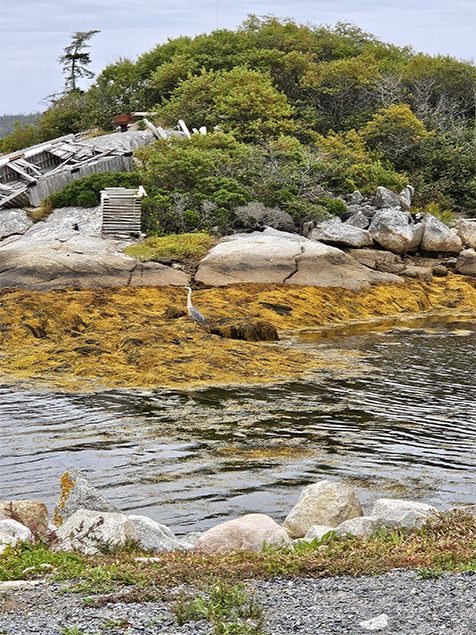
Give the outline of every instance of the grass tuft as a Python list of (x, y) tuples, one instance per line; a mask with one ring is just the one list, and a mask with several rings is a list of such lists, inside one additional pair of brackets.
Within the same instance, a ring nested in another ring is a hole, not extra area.
[(179, 234), (173, 234), (160, 237), (149, 237), (139, 244), (130, 246), (126, 248), (125, 253), (129, 256), (133, 257), (141, 261), (150, 261), (159, 260), (165, 258), (170, 258), (181, 261), (186, 260), (198, 261), (203, 258), (214, 243), (214, 238), (208, 234), (203, 232), (195, 232), (197, 233)]

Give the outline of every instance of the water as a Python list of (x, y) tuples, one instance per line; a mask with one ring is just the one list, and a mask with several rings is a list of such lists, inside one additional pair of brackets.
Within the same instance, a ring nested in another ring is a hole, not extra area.
[(279, 522), (289, 511), (303, 486), (321, 478), (341, 479), (354, 485), (367, 511), (372, 501), (381, 496), (422, 500), (442, 508), (476, 500), (476, 390), (475, 383), (476, 324), (459, 322), (427, 330), (397, 330), (315, 341), (315, 335), (305, 334), (303, 346), (346, 350), (358, 355), (359, 368), (345, 373), (325, 373), (305, 382), (289, 382), (278, 386), (181, 392), (162, 391), (151, 394), (111, 392), (77, 395), (16, 391), (6, 386), (0, 387), (0, 499), (33, 498), (44, 500), (52, 511), (59, 494), (59, 478), (70, 464), (82, 469), (112, 502), (127, 512), (143, 513), (170, 526), (179, 534), (210, 527), (220, 521), (253, 511), (268, 513)]

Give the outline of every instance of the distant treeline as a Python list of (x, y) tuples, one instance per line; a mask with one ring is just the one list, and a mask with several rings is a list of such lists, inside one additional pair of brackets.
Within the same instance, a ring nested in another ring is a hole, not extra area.
[(22, 126), (35, 123), (39, 120), (43, 113), (33, 113), (31, 114), (12, 114), (0, 115), (0, 139), (14, 132), (14, 125), (16, 121)]
[(113, 116), (134, 111), (157, 111), (154, 122), (165, 127), (175, 126), (180, 117), (192, 128), (205, 125), (214, 134), (184, 142), (160, 143), (136, 153), (144, 183), (150, 189), (147, 205), (151, 229), (158, 232), (229, 225), (233, 207), (255, 200), (286, 210), (299, 220), (329, 209), (328, 194), (345, 194), (357, 188), (370, 195), (379, 184), (397, 190), (408, 182), (416, 188), (415, 204), (422, 207), (435, 201), (443, 209), (476, 212), (475, 64), (446, 56), (432, 56), (380, 41), (354, 24), (339, 23), (333, 27), (295, 23), (289, 19), (251, 16), (235, 30), (217, 30), (209, 34), (171, 39), (134, 60), (123, 59), (104, 68), (87, 92), (71, 91), (56, 100), (37, 123), (20, 126), (1, 143), (3, 153), (57, 136), (92, 128), (113, 130)]

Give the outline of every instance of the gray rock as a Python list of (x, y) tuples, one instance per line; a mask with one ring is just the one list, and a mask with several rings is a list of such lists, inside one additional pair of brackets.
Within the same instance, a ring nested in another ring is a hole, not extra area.
[(184, 543), (191, 544), (193, 547), (201, 536), (203, 532), (190, 532), (181, 538), (181, 539)]
[(189, 284), (190, 277), (182, 271), (157, 263), (140, 263), (124, 255), (122, 250), (134, 241), (122, 241), (102, 238), (101, 231), (102, 216), (99, 208), (63, 208), (55, 210), (46, 220), (36, 223), (21, 236), (11, 237), (0, 244), (0, 288), (11, 287), (19, 287), (34, 290), (48, 290), (68, 286), (89, 287), (161, 285), (170, 284), (181, 286)]
[(455, 265), (455, 271), (463, 275), (472, 276), (476, 276), (476, 251), (473, 249), (467, 249), (460, 253)]
[(408, 185), (401, 191), (398, 197), (400, 202), (400, 206), (402, 210), (406, 211), (410, 211), (412, 197), (414, 192), (414, 188)]
[(373, 239), (383, 247), (388, 250), (398, 254), (403, 254), (409, 251), (416, 249), (420, 244), (424, 229), (423, 223), (413, 224), (411, 216), (408, 212), (399, 211), (398, 209), (393, 208), (378, 211), (373, 218), (369, 228), (369, 231)]
[(413, 528), (423, 526), (426, 521), (434, 515), (437, 510), (433, 507), (424, 503), (395, 499), (378, 499), (375, 503), (370, 515), (380, 520), (383, 525), (389, 528)]
[(444, 252), (459, 253), (462, 248), (462, 242), (459, 236), (452, 231), (441, 221), (428, 212), (424, 217), (422, 223), (424, 227), (424, 231), (421, 242), (421, 250), (428, 252)]
[(373, 241), (371, 236), (368, 231), (352, 224), (342, 223), (338, 217), (336, 217), (328, 221), (324, 221), (312, 229), (308, 235), (308, 239), (349, 247), (353, 247), (357, 248), (371, 245)]
[(137, 534), (131, 521), (123, 513), (93, 511), (86, 509), (81, 509), (76, 512), (57, 529), (56, 533), (58, 541), (54, 546), (55, 551), (78, 551), (86, 555), (93, 555), (99, 553), (103, 548), (123, 545), (129, 540), (138, 540)]
[(192, 547), (192, 544), (178, 539), (168, 527), (142, 515), (128, 515), (128, 518), (135, 528), (140, 546), (147, 551), (173, 551), (179, 549), (187, 549)]
[(400, 209), (400, 200), (399, 196), (389, 189), (382, 186), (379, 186), (373, 199), (373, 203), (376, 207), (381, 208), (385, 208)]
[(234, 208), (233, 211), (244, 227), (253, 228), (268, 226), (279, 230), (292, 232), (297, 228), (291, 215), (288, 213), (276, 208), (269, 208), (257, 201), (251, 201), (248, 205)]
[(437, 264), (432, 267), (432, 271), (433, 275), (439, 277), (443, 277), (447, 275), (448, 271), (447, 267), (441, 264)]
[(241, 550), (262, 551), (264, 545), (281, 545), (288, 544), (290, 540), (287, 532), (268, 516), (264, 514), (248, 514), (237, 519), (222, 523), (204, 532), (195, 545), (195, 550), (210, 553), (223, 553), (233, 550)]
[(323, 525), (331, 527), (336, 527), (346, 520), (363, 515), (361, 505), (352, 487), (343, 483), (326, 480), (323, 480), (308, 486), (302, 491), (296, 504), (285, 520), (283, 525), (287, 530), (291, 538), (303, 538), (312, 525)]
[(301, 254), (296, 257), (297, 272), (284, 281), (289, 284), (313, 285), (323, 287), (339, 287), (359, 291), (361, 288), (377, 282), (401, 282), (400, 278), (396, 275), (374, 271), (360, 264), (356, 260), (339, 249), (319, 242), (308, 241)]
[(86, 476), (80, 471), (73, 467), (69, 467), (63, 475), (61, 479), (62, 490), (57, 505), (56, 504), (53, 520), (57, 525), (62, 525), (65, 521), (79, 510), (88, 510), (104, 512), (116, 512), (121, 513), (120, 510), (111, 503), (94, 487)]
[(32, 541), (33, 535), (29, 528), (17, 521), (12, 519), (6, 519), (4, 520), (0, 520), (0, 555), (5, 550), (8, 545), (14, 546), (21, 541)]
[(367, 229), (370, 224), (369, 218), (363, 212), (359, 210), (346, 220), (345, 224), (361, 228), (362, 229)]
[(405, 266), (400, 256), (391, 252), (374, 249), (351, 249), (347, 252), (359, 262), (363, 265), (377, 271), (398, 274), (404, 270)]
[(364, 200), (364, 196), (362, 195), (360, 191), (356, 190), (350, 195), (349, 200), (350, 204), (354, 205), (358, 205), (359, 204)]
[(13, 208), (11, 209), (4, 209), (0, 210), (0, 240), (12, 235), (23, 234), (28, 228), (32, 226), (33, 222), (26, 212), (23, 209)]
[(468, 248), (476, 249), (476, 220), (461, 219), (458, 223), (457, 228), (457, 232), (463, 244)]
[(223, 286), (227, 284), (249, 282), (282, 283), (342, 287), (358, 290), (375, 282), (399, 281), (398, 277), (371, 271), (337, 248), (309, 240), (302, 236), (268, 228), (261, 232), (254, 232), (250, 234), (238, 234), (226, 238), (213, 248), (200, 263), (195, 279), (209, 286)]
[(426, 281), (431, 282), (433, 274), (432, 269), (428, 267), (408, 265), (403, 271), (401, 271), (399, 275), (410, 278), (423, 280)]
[(382, 528), (383, 524), (379, 518), (371, 516), (363, 516), (344, 521), (335, 529), (336, 535), (345, 537), (348, 534), (358, 537), (369, 537), (377, 532)]
[(304, 541), (308, 542), (312, 542), (316, 537), (319, 541), (327, 534), (332, 531), (334, 531), (334, 528), (326, 525), (312, 525), (306, 533), (304, 537)]

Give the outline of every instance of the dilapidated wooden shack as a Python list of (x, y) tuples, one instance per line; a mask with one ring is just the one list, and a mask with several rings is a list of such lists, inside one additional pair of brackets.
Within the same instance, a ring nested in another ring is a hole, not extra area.
[(130, 172), (134, 170), (132, 149), (153, 141), (153, 135), (148, 132), (130, 132), (123, 134), (114, 134), (97, 137), (97, 142), (93, 139), (81, 140), (79, 135), (67, 135), (8, 155), (0, 156), (0, 208), (38, 206), (44, 198), (53, 193), (60, 191), (68, 184), (75, 180), (95, 173), (108, 171), (115, 172)]

